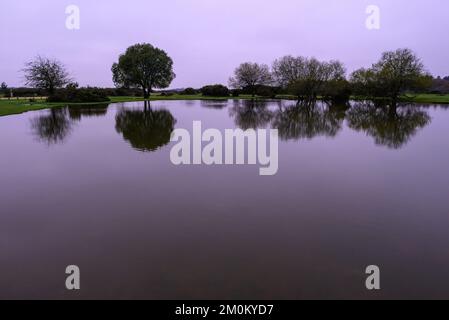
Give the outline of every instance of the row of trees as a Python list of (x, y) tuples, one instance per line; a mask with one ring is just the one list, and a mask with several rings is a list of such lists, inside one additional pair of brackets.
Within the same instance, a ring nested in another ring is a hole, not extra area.
[(313, 58), (286, 56), (277, 60), (273, 63), (272, 70), (266, 65), (260, 65), (256, 63), (243, 63), (235, 70), (234, 76), (229, 79), (229, 84), (233, 89), (249, 90), (254, 97), (259, 86), (278, 86), (290, 93), (298, 97), (298, 101), (311, 101), (316, 100), (319, 95), (332, 100), (340, 99), (340, 95), (344, 95), (343, 99), (349, 98), (349, 86), (345, 78), (346, 71), (342, 63), (338, 61), (323, 62)]
[[(330, 61), (323, 61), (313, 58), (286, 56), (274, 61), (271, 68), (267, 65), (247, 62), (240, 65), (229, 80), (229, 84), (232, 88), (250, 93), (254, 96), (261, 87), (276, 87), (287, 93), (296, 96), (299, 102), (313, 102), (318, 98), (335, 103), (347, 101), (352, 94), (369, 99), (385, 98), (395, 104), (400, 96), (406, 93), (422, 91), (429, 87), (433, 79), (431, 75), (427, 73), (421, 60), (410, 49), (399, 49), (383, 53), (381, 59), (369, 68), (363, 68), (355, 71), (347, 78), (346, 69), (342, 62), (334, 60)], [(132, 45), (118, 59), (112, 66), (113, 80), (117, 88), (129, 88), (142, 91), (144, 98), (149, 98), (153, 89), (162, 89), (168, 87), (176, 76), (173, 70), (173, 61), (166, 52), (147, 43)], [(24, 69), (26, 84), (38, 89), (45, 89), (52, 97), (57, 89), (65, 87), (72, 90), (65, 92), (65, 96), (79, 96), (76, 91), (77, 87), (64, 65), (58, 61), (38, 56), (34, 61), (27, 63)], [(230, 94), (224, 86), (216, 85), (204, 87), (201, 91), (204, 95), (213, 95), (219, 92), (218, 96), (226, 96)], [(98, 92), (92, 95), (100, 96)]]
[(230, 78), (229, 85), (236, 89), (249, 89), (255, 95), (257, 86), (266, 85), (280, 86), (289, 93), (298, 97), (298, 101), (305, 102), (313, 102), (319, 97), (326, 101), (339, 102), (348, 100), (352, 93), (369, 99), (380, 98), (387, 98), (395, 105), (400, 95), (409, 92), (415, 92), (424, 90), (430, 86), (433, 77), (426, 72), (423, 63), (410, 49), (399, 49), (383, 53), (381, 59), (370, 68), (357, 70), (350, 75), (349, 79), (346, 78), (346, 69), (341, 61), (320, 61), (314, 58), (286, 56), (275, 61), (270, 69), (267, 65), (247, 62), (240, 65), (234, 72), (234, 76)]

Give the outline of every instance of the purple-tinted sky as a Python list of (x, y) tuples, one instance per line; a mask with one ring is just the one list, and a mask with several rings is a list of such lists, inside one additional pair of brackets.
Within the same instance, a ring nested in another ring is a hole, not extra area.
[[(404, 47), (412, 48), (423, 60), (428, 70), (435, 75), (449, 75), (449, 0), (234, 0), (133, 0), (123, 1), (101, 0), (15, 0), (2, 2), (0, 16), (0, 82), (5, 81), (11, 86), (23, 85), (22, 76), (19, 71), (25, 62), (39, 54), (45, 56), (57, 58), (63, 62), (81, 85), (112, 86), (110, 67), (127, 47), (138, 42), (148, 42), (167, 51), (174, 61), (175, 72), (177, 76), (171, 87), (199, 87), (205, 84), (216, 83), (227, 84), (227, 80), (236, 66), (241, 62), (250, 61), (270, 64), (276, 58), (287, 54), (313, 56), (322, 59), (339, 59), (345, 63), (349, 71), (362, 66), (368, 66), (377, 59), (382, 51)], [(367, 5), (378, 5), (381, 15), (381, 30), (368, 30), (365, 26)], [(66, 19), (65, 8), (72, 3), (80, 8), (80, 30), (67, 30), (65, 23)]]

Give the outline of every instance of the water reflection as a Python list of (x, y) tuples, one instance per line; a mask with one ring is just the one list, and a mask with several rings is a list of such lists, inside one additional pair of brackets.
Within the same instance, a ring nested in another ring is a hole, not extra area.
[(404, 106), (392, 107), (375, 105), (369, 102), (339, 105), (330, 105), (320, 102), (309, 104), (293, 104), (285, 106), (278, 101), (277, 109), (271, 102), (256, 100), (254, 101), (234, 101), (229, 113), (238, 127), (244, 130), (251, 129), (263, 128), (268, 126), (279, 130), (279, 137), (284, 140), (312, 139), (319, 136), (334, 137), (343, 129), (345, 119), (348, 121), (348, 127), (356, 131), (362, 131), (375, 138), (376, 144), (396, 149), (403, 147), (418, 131), (428, 125), (430, 120), (427, 112), (416, 106)]
[(124, 139), (130, 143), (133, 148), (140, 151), (154, 151), (167, 144), (170, 142), (170, 137), (176, 123), (176, 120), (168, 110), (153, 110), (146, 105), (144, 110), (136, 109), (120, 109), (116, 116), (116, 123), (115, 127), (117, 132), (122, 134)]
[(201, 100), (201, 106), (203, 107), (215, 109), (222, 109), (228, 106), (228, 100)]
[(96, 105), (69, 106), (68, 111), (69, 115), (72, 120), (81, 120), (82, 117), (97, 117), (104, 116), (106, 115), (109, 104), (100, 104)]
[[(229, 115), (233, 120), (236, 126), (243, 130), (263, 128), (271, 128), (278, 129), (280, 138), (286, 140), (312, 139), (319, 136), (335, 137), (342, 129), (346, 119), (347, 127), (359, 132), (364, 132), (375, 139), (375, 144), (394, 149), (398, 149), (406, 145), (417, 132), (429, 124), (431, 120), (427, 112), (423, 108), (416, 106), (399, 106), (395, 108), (376, 105), (366, 102), (360, 102), (344, 105), (328, 105), (320, 102), (313, 104), (289, 104), (279, 101), (247, 100), (221, 101), (208, 100), (200, 102), (203, 107), (221, 109), (229, 106)], [(176, 120), (170, 112), (164, 109), (160, 110), (152, 110), (148, 103), (141, 109), (134, 109), (118, 108), (115, 126), (117, 132), (136, 149), (140, 151), (153, 151), (169, 143)], [(31, 121), (32, 132), (38, 139), (50, 145), (64, 142), (72, 131), (75, 124), (87, 117), (101, 117), (106, 115), (108, 110), (108, 104), (95, 105), (71, 106), (64, 108), (57, 108), (38, 113)]]
[(393, 149), (398, 149), (406, 145), (419, 129), (423, 128), (429, 124), (431, 120), (428, 113), (416, 107), (410, 106), (396, 107), (377, 107), (369, 103), (356, 103), (347, 113), (348, 126), (357, 131), (362, 131), (366, 133), (370, 136), (374, 137), (376, 144), (386, 146)]
[(31, 126), (33, 134), (40, 140), (50, 145), (52, 144), (63, 143), (68, 136), (72, 130), (73, 126), (73, 121), (68, 117), (68, 113), (66, 108), (56, 108), (48, 110), (47, 115), (40, 115), (35, 118), (31, 119)]
[(297, 105), (292, 105), (285, 108), (280, 108), (276, 113), (273, 119), (272, 127), (278, 129), (280, 138), (284, 140), (297, 140), (303, 138), (311, 139), (317, 136), (335, 137), (342, 128), (346, 110), (345, 108), (337, 107), (329, 107), (323, 104), (316, 104), (312, 105), (308, 104), (301, 104)]
[[(159, 101), (150, 109), (137, 102), (110, 105), (106, 116), (91, 116), (105, 111), (58, 109), (30, 112), (15, 116), (0, 118), (0, 136), (13, 138), (2, 140), (1, 173), (2, 186), (1, 239), (7, 239), (8, 249), (1, 259), (0, 298), (67, 299), (51, 268), (66, 265), (67, 260), (75, 257), (76, 263), (92, 271), (90, 275), (92, 290), (81, 290), (80, 299), (110, 298), (165, 299), (237, 298), (280, 299), (321, 298), (324, 292), (330, 298), (371, 298), (360, 279), (369, 258), (389, 270), (392, 290), (381, 291), (382, 298), (449, 298), (449, 258), (447, 251), (449, 221), (448, 206), (449, 172), (446, 168), (449, 155), (445, 135), (449, 134), (449, 111), (417, 106), (389, 109), (354, 103), (349, 106), (329, 106), (321, 104), (302, 108), (287, 100), (280, 106), (273, 101), (252, 106), (249, 102), (229, 101), (228, 107), (220, 110), (202, 108), (199, 102), (190, 108), (182, 101)], [(263, 126), (280, 129), (285, 139), (339, 133), (338, 138), (279, 142), (279, 173), (268, 180), (259, 176), (254, 166), (189, 166), (175, 169), (169, 159), (170, 145), (151, 153), (142, 153), (132, 148), (131, 144), (143, 150), (151, 150), (167, 143), (173, 127), (192, 130), (192, 121), (201, 119), (204, 128), (235, 129), (235, 123), (244, 128)], [(49, 143), (65, 141), (49, 151), (46, 145), (30, 139), (30, 124), (34, 133)], [(401, 150), (387, 148), (388, 144), (402, 145), (407, 140), (416, 139)], [(108, 280), (128, 269), (133, 272), (112, 283)], [(39, 275), (33, 288), (24, 274)], [(376, 148), (373, 139), (377, 136), (384, 145)], [(69, 255), (61, 254), (61, 247), (70, 247)], [(409, 261), (419, 261), (425, 255), (427, 260), (415, 265)], [(415, 290), (410, 290), (409, 279), (414, 279)], [(367, 250), (354, 251), (354, 243)], [(17, 265), (26, 268), (18, 274)], [(30, 158), (35, 166), (28, 170)], [(398, 139), (397, 129), (404, 132)], [(255, 266), (251, 261), (264, 261)], [(385, 178), (386, 167), (391, 174)], [(421, 278), (424, 273), (433, 276)]]
[(273, 117), (273, 113), (268, 107), (268, 103), (263, 101), (257, 100), (246, 100), (244, 101), (235, 101), (234, 106), (230, 110), (230, 116), (233, 117), (236, 125), (243, 130), (262, 128), (266, 127), (271, 121)]

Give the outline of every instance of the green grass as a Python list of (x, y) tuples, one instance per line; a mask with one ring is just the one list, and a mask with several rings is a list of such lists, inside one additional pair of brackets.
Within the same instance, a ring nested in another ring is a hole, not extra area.
[(12, 115), (13, 114), (18, 114), (29, 111), (44, 109), (49, 108), (54, 106), (43, 101), (41, 102), (30, 103), (28, 100), (21, 99), (19, 100), (0, 100), (0, 116)]
[[(23, 113), (29, 111), (39, 110), (48, 108), (61, 107), (67, 105), (67, 103), (48, 103), (43, 100), (34, 102), (30, 102), (29, 99), (18, 99), (6, 100), (0, 99), (0, 117), (10, 115)], [(243, 99), (251, 99), (251, 95), (243, 95), (237, 98), (229, 97), (205, 97), (201, 95), (181, 95), (163, 96), (155, 94), (151, 96), (150, 101), (180, 100), (210, 100)], [(145, 101), (142, 97), (124, 96), (119, 97), (110, 97), (110, 103)], [(102, 102), (98, 103), (70, 103), (70, 105), (84, 105), (103, 104), (106, 102)]]
[(412, 102), (428, 104), (449, 104), (449, 94), (444, 95), (436, 94), (422, 94), (415, 96), (405, 97), (406, 100)]
[[(27, 99), (0, 100), (0, 116), (3, 116), (15, 114), (19, 114), (24, 112), (68, 105), (65, 103), (48, 103), (43, 100), (31, 102)], [(238, 99), (251, 99), (251, 95), (244, 95), (237, 97), (205, 97), (201, 95), (179, 95), (163, 96), (155, 94), (151, 96), (150, 100), (153, 101), (188, 100), (215, 100)], [(422, 94), (415, 96), (409, 96), (405, 97), (405, 101), (428, 104), (449, 104), (449, 94), (445, 95), (433, 94)], [(121, 97), (110, 97), (111, 103), (143, 101), (145, 100), (140, 97), (129, 97), (123, 96)], [(291, 96), (278, 96), (279, 99), (295, 99)], [(101, 104), (105, 104), (103, 103), (78, 103), (72, 105)]]

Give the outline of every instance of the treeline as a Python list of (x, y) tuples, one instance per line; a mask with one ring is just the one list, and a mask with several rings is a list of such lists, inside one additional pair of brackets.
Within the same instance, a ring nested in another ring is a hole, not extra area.
[(313, 102), (319, 98), (334, 103), (346, 102), (353, 95), (368, 99), (382, 99), (387, 100), (395, 104), (402, 95), (409, 93), (428, 92), (432, 86), (433, 78), (425, 69), (424, 65), (414, 52), (409, 49), (400, 49), (383, 53), (379, 61), (375, 63), (369, 68), (362, 68), (347, 76), (346, 68), (342, 62), (334, 60), (328, 61), (321, 61), (315, 58), (286, 56), (274, 61), (271, 68), (263, 64), (245, 62), (235, 69), (234, 74), (229, 80), (229, 84), (233, 89), (248, 90), (255, 96), (257, 92), (257, 87), (273, 85), (290, 94), (296, 96), (299, 102)]
[[(241, 95), (249, 95), (253, 93), (253, 91), (247, 88), (237, 89), (229, 89), (228, 87), (221, 84), (214, 84), (205, 86), (199, 89), (187, 88), (181, 91), (164, 91), (165, 94), (195, 95), (200, 95), (212, 97), (238, 97)], [(282, 89), (281, 87), (278, 87), (266, 85), (259, 85), (254, 88), (254, 91), (257, 96), (269, 98), (274, 98), (279, 95), (283, 94), (287, 94), (287, 91)]]
[[(410, 93), (449, 93), (448, 78), (434, 79), (426, 70), (422, 62), (411, 49), (399, 49), (383, 53), (380, 59), (368, 68), (361, 68), (348, 75), (343, 63), (336, 60), (326, 61), (300, 56), (285, 56), (274, 61), (271, 66), (249, 62), (243, 63), (235, 69), (233, 76), (229, 80), (229, 88), (221, 84), (209, 85), (200, 89), (188, 88), (181, 92), (176, 91), (162, 91), (160, 95), (170, 95), (179, 93), (185, 95), (201, 94), (205, 96), (219, 97), (238, 96), (243, 94), (273, 98), (280, 95), (289, 95), (296, 98), (299, 102), (312, 102), (319, 99), (332, 103), (344, 103), (354, 96), (364, 99), (379, 99), (386, 100), (395, 104), (402, 95)], [(109, 96), (142, 96), (147, 99), (156, 90), (168, 88), (176, 76), (173, 70), (173, 62), (166, 52), (147, 43), (130, 46), (111, 67), (112, 79), (117, 88), (99, 88), (91, 87), (79, 88), (77, 83), (71, 78), (65, 67), (61, 62), (39, 56), (25, 65), (23, 70), (27, 86), (34, 88), (13, 88), (13, 96), (19, 97), (48, 96), (49, 102), (96, 102), (109, 101)], [(10, 94), (10, 90), (4, 82), (0, 89), (6, 97)]]

